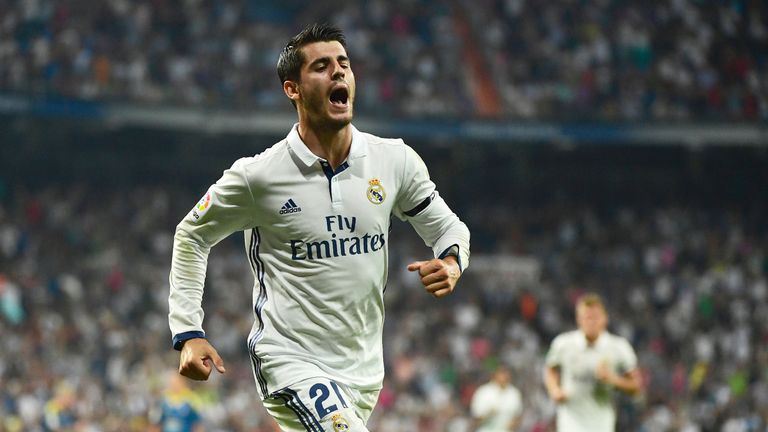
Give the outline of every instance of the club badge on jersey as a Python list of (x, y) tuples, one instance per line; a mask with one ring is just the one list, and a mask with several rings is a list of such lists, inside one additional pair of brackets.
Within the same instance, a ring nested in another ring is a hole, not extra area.
[(190, 214), (192, 218), (193, 222), (198, 222), (207, 212), (211, 206), (211, 201), (213, 197), (213, 190), (209, 189), (203, 197), (199, 201), (192, 210)]
[(332, 416), (332, 419), (334, 431), (335, 432), (341, 432), (348, 431), (350, 428), (347, 422), (342, 416), (341, 414), (336, 414)]
[(379, 179), (375, 178), (370, 180), (369, 181), (369, 186), (367, 190), (367, 197), (370, 202), (374, 204), (382, 204), (386, 197), (386, 193)]

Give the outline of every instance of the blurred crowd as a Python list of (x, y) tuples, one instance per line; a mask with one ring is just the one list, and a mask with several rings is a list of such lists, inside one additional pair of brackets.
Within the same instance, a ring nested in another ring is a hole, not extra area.
[(696, 1), (556, 0), (545, 4), (528, 0), (395, 0), (306, 2), (295, 0), (268, 2), (253, 0), (114, 0), (95, 2), (80, 0), (18, 0), (0, 2), (0, 92), (94, 100), (233, 109), (291, 110), (275, 77), (277, 56), (289, 37), (311, 21), (328, 20), (344, 28), (358, 81), (357, 110), (378, 115), (504, 118), (541, 118), (611, 120), (663, 120), (708, 119), (749, 121), (768, 118), (768, 7), (762, 0)]
[[(463, 215), (473, 233), (473, 263), (453, 295), (439, 301), (426, 294), (404, 264), (429, 253), (407, 224), (397, 224), (392, 232), (390, 281), (386, 292), (385, 359), (387, 375), (378, 405), (369, 424), (371, 431), (472, 432), (468, 408), (473, 392), (501, 362), (511, 367), (525, 403), (520, 431), (543, 432), (551, 429), (554, 410), (541, 382), (543, 358), (554, 335), (574, 327), (573, 302), (580, 293), (593, 290), (604, 296), (611, 318), (611, 330), (628, 338), (637, 351), (646, 389), (641, 399), (619, 398), (620, 431), (749, 432), (768, 428), (768, 241), (762, 216), (734, 210), (705, 210), (692, 207), (634, 208), (630, 205), (603, 212), (561, 204), (526, 209), (487, 204)], [(91, 186), (52, 186), (32, 191), (18, 186), (0, 188), (0, 369), (0, 431), (149, 431), (168, 388), (167, 376), (179, 363), (167, 325), (168, 276), (174, 225), (196, 201), (195, 192), (168, 187), (98, 188)], [(253, 279), (243, 252), (243, 238), (236, 234), (212, 250), (205, 296), (206, 330), (226, 362), (227, 373), (202, 384), (189, 384), (206, 430), (264, 432), (274, 430), (258, 399), (244, 343), (253, 320), (248, 307)]]
[(601, 0), (594, 1), (562, 0), (544, 4), (523, 0), (462, 0), (477, 27), (484, 29), (479, 35), (484, 54), (504, 103), (507, 115), (528, 118), (562, 116), (571, 118), (681, 120), (704, 118), (727, 120), (753, 120), (768, 117), (768, 4), (759, 0), (743, 0), (710, 2), (682, 0), (660, 1), (641, 1)]

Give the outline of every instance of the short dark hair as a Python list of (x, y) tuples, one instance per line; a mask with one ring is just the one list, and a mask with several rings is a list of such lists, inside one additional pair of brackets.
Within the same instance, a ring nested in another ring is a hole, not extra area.
[(337, 41), (346, 49), (346, 40), (344, 34), (338, 27), (325, 23), (316, 23), (307, 27), (289, 40), (279, 57), (277, 65), (277, 72), (281, 84), (288, 80), (295, 81), (299, 81), (300, 71), (305, 59), (300, 49), (310, 43), (319, 42)]

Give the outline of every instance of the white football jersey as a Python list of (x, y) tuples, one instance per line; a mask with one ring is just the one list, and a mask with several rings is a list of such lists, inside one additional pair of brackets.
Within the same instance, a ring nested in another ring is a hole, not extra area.
[(508, 432), (512, 430), (510, 427), (514, 419), (521, 415), (523, 406), (521, 394), (519, 390), (513, 385), (509, 385), (502, 387), (494, 382), (489, 382), (479, 386), (472, 398), (471, 405), (471, 415), (477, 419), (484, 419), (479, 424), (476, 432)]
[(629, 342), (624, 338), (604, 331), (592, 346), (588, 345), (585, 335), (579, 329), (558, 335), (553, 341), (546, 358), (546, 366), (559, 367), (560, 371), (561, 386), (568, 398), (566, 402), (559, 404), (557, 410), (557, 431), (562, 432), (613, 432), (615, 428), (616, 416), (613, 404), (613, 388), (596, 380), (596, 371), (599, 365), (604, 362), (616, 373), (622, 375), (637, 368), (637, 357)]
[(384, 313), (383, 294), (387, 279), (390, 215), (409, 221), (437, 257), (455, 254), (464, 270), (469, 263), (469, 231), (439, 196), (420, 157), (401, 140), (383, 139), (354, 129), (349, 156), (335, 171), (305, 146), (294, 126), (287, 138), (254, 157), (239, 159), (208, 191), (176, 228), (170, 281), (169, 322), (177, 350), (186, 339), (204, 336), (201, 302), (209, 249), (231, 233), (244, 230), (246, 251), (255, 280), (252, 301), (255, 320), (248, 341), (258, 387), (262, 397), (306, 378), (324, 376), (359, 389), (380, 389), (383, 378), (382, 336)]

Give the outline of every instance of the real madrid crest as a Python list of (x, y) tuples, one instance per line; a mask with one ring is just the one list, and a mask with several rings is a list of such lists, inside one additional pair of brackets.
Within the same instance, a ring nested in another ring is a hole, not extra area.
[(334, 431), (335, 432), (341, 432), (348, 431), (350, 428), (346, 420), (339, 414), (336, 414), (332, 416), (332, 419)]
[(384, 201), (386, 197), (386, 193), (379, 179), (376, 178), (369, 180), (369, 186), (367, 190), (367, 197), (370, 202), (374, 204), (380, 204)]

